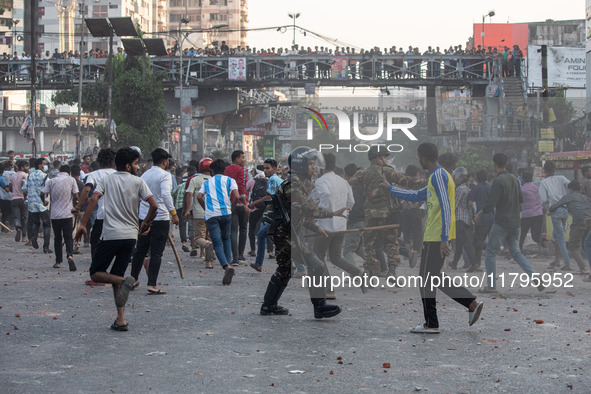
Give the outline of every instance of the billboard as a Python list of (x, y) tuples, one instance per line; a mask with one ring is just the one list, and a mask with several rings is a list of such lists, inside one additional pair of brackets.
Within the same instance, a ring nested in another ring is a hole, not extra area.
[(482, 36), (483, 26), (484, 28), (484, 45), (486, 50), (488, 47), (497, 48), (498, 52), (502, 53), (505, 46), (506, 46), (512, 49), (514, 45), (518, 45), (524, 53), (524, 58), (527, 54), (527, 47), (529, 40), (529, 27), (528, 23), (485, 23), (484, 25), (481, 23), (474, 23), (473, 28), (474, 46), (482, 45), (483, 41)]
[[(560, 85), (572, 88), (585, 88), (586, 84), (586, 56), (584, 47), (552, 47), (548, 46), (547, 54), (548, 70), (548, 87)], [(542, 65), (541, 46), (531, 45), (528, 48), (528, 86), (542, 87)]]

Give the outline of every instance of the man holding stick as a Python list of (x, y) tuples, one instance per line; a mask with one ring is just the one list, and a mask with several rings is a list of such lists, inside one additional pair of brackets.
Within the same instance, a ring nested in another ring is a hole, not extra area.
[[(165, 170), (169, 165), (170, 156), (167, 151), (161, 148), (157, 148), (151, 154), (153, 162), (153, 166), (141, 176), (149, 188), (158, 205), (158, 213), (152, 225), (151, 231), (146, 235), (140, 235), (137, 244), (136, 251), (133, 257), (131, 274), (137, 281), (146, 255), (150, 250), (150, 260), (148, 268), (148, 283), (147, 290), (149, 294), (161, 295), (167, 292), (157, 288), (157, 280), (161, 264), (162, 255), (169, 235), (171, 219), (173, 224), (178, 225), (179, 220), (171, 194), (172, 184), (171, 173)], [(145, 219), (149, 209), (149, 204), (142, 200), (139, 211), (139, 221)]]

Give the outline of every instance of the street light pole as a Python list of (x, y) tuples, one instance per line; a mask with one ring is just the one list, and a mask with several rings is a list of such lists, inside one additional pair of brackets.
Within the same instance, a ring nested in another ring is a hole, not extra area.
[(482, 30), (481, 34), (482, 40), (482, 50), (485, 51), (485, 44), (484, 37), (485, 33), (484, 32), (485, 20), (486, 16), (488, 16), (492, 18), (495, 14), (495, 12), (494, 10), (490, 10), (488, 13), (482, 16)]
[(297, 13), (288, 13), (288, 16), (293, 19), (293, 40), (292, 45), (296, 45), (295, 37), (296, 27), (296, 19), (301, 15), (298, 11)]
[(79, 63), (80, 70), (79, 75), (78, 98), (78, 118), (77, 127), (76, 150), (76, 158), (80, 159), (81, 155), (82, 140), (81, 127), (81, 116), (82, 108), (81, 110), (82, 96), (83, 65), (84, 49), (84, 36), (85, 22), (84, 24), (86, 10), (85, 1), (83, 0), (81, 6), (80, 10), (81, 18), (81, 28), (80, 51), (80, 65)]

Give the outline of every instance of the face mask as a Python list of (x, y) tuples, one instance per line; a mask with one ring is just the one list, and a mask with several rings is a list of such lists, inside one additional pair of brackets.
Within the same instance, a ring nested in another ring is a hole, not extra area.
[(51, 158), (49, 159), (53, 160), (54, 159), (54, 155), (52, 154), (48, 156)]
[(42, 172), (47, 172), (48, 170), (48, 166), (46, 165), (44, 165), (42, 169), (44, 171)]

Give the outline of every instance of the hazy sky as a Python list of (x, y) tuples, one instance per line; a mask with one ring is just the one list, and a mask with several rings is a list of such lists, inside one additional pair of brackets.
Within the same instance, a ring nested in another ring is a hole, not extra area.
[[(482, 23), (482, 15), (487, 14), (489, 10), (494, 10), (496, 15), (491, 19), (493, 23), (508, 23), (542, 21), (549, 19), (559, 20), (576, 19), (585, 19), (585, 0), (504, 0), (484, 1), (450, 0), (446, 1), (424, 0), (391, 1), (383, 0), (299, 0), (295, 1), (275, 0), (248, 0), (250, 28), (286, 25), (293, 23), (287, 14), (293, 11), (302, 13), (295, 23), (315, 32), (362, 48), (400, 46), (406, 47), (413, 45), (425, 50), (428, 45), (444, 47), (460, 44), (464, 45), (472, 33), (472, 23)], [(275, 30), (260, 32), (249, 32), (248, 41), (251, 48), (290, 46), (293, 38), (293, 29), (288, 29), (284, 34)], [(309, 33), (305, 38), (300, 32), (296, 32), (296, 43), (307, 46), (328, 45), (332, 48), (337, 45), (312, 37)], [(486, 23), (491, 20), (487, 16)]]

